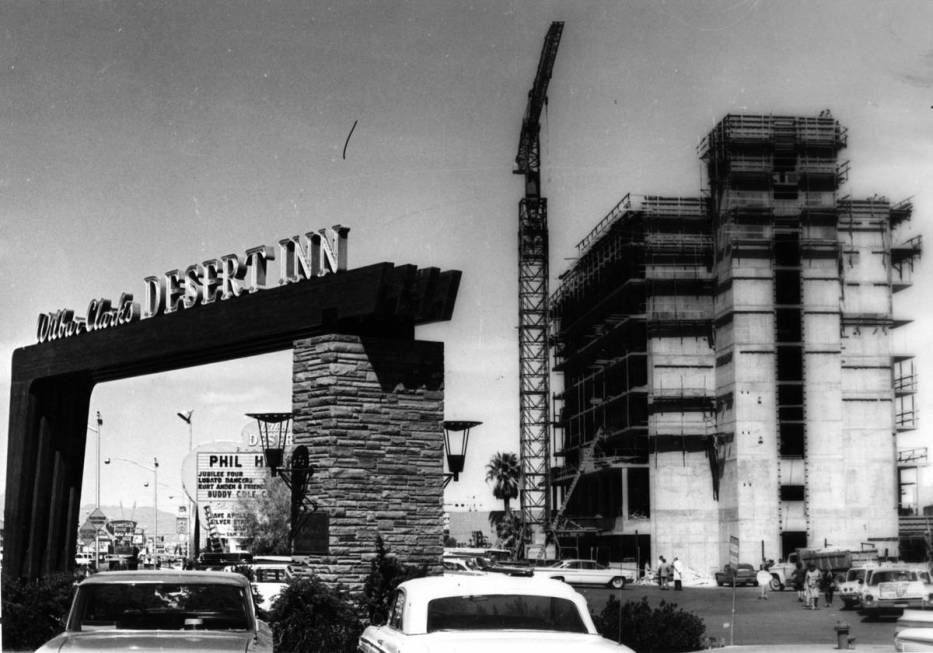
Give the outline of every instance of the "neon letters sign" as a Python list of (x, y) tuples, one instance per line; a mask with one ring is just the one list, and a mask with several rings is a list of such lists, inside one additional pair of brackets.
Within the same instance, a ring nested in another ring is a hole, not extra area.
[[(158, 276), (145, 277), (144, 299), (141, 307), (131, 293), (123, 293), (115, 306), (107, 298), (91, 299), (85, 317), (76, 316), (71, 308), (38, 315), (37, 338), (40, 343), (125, 324), (138, 320), (176, 312), (257, 292), (267, 288), (268, 262), (276, 260), (276, 248), (267, 244), (247, 249), (244, 256), (230, 254), (187, 266), (183, 271), (175, 269)], [(337, 225), (331, 228), (278, 240), (279, 286), (347, 270), (347, 247), (349, 228)]]

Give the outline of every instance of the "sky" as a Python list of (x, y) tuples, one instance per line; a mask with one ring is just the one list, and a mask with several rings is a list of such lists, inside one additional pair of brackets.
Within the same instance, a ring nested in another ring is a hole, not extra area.
[[(817, 114), (827, 108), (849, 131), (850, 176), (839, 195), (914, 198), (915, 217), (903, 237), (930, 233), (933, 202), (933, 2), (751, 0), (643, 2), (245, 1), (144, 2), (3, 0), (0, 11), (0, 358), (9, 362), (15, 348), (35, 344), (37, 315), (67, 307), (84, 316), (90, 299), (143, 293), (145, 277), (339, 223), (349, 227), (349, 268), (385, 261), (460, 270), (464, 273), (452, 321), (418, 328), (417, 338), (445, 342), (446, 419), (477, 419), (462, 480), (449, 486), (445, 499), (451, 506), (490, 509), (499, 505), (484, 480), (485, 464), (496, 451), (519, 451), (518, 370), (517, 206), (523, 192), (522, 178), (512, 173), (521, 122), (545, 34), (552, 20), (565, 21), (542, 122), (542, 185), (549, 204), (552, 281), (573, 262), (576, 244), (627, 193), (697, 196), (702, 186), (696, 144), (727, 113)], [(189, 432), (175, 412), (193, 410), (193, 444), (238, 439), (252, 412), (290, 411), (291, 359), (286, 352), (100, 385), (92, 393), (89, 426), (102, 413), (100, 493), (103, 505), (152, 505), (150, 475), (140, 467), (159, 459), (160, 508), (178, 493)], [(922, 444), (931, 401), (925, 389), (933, 376), (929, 262), (917, 266), (914, 287), (896, 296), (895, 313), (916, 320), (895, 335), (897, 350), (918, 355)], [(94, 503), (96, 434), (90, 430), (82, 504)], [(9, 396), (10, 362), (0, 365), (0, 396)], [(6, 474), (7, 437), (0, 437), (0, 474)], [(8, 404), (0, 401), (0, 424), (8, 424)]]

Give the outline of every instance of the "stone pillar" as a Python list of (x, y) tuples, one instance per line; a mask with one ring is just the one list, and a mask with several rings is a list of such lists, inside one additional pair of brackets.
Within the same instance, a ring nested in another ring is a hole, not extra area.
[(389, 551), (405, 564), (428, 565), (430, 572), (440, 572), (443, 549), (443, 343), (409, 340), (393, 340), (334, 334), (295, 341), (293, 365), (293, 430), (295, 444), (307, 445), (315, 472), (308, 491), (330, 518), (328, 556), (311, 556), (309, 565), (327, 583), (343, 585), (352, 591), (360, 591), (375, 551), (376, 535), (381, 535)]

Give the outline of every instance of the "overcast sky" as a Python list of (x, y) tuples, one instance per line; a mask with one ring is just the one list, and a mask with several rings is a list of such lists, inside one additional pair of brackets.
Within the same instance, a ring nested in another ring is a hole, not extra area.
[[(143, 293), (144, 277), (338, 223), (350, 226), (349, 267), (383, 261), (464, 271), (453, 321), (419, 329), (418, 337), (446, 342), (446, 418), (482, 420), (474, 432), (464, 477), (448, 488), (448, 502), (494, 507), (482, 469), (494, 451), (518, 451), (517, 206), (524, 187), (512, 169), (523, 112), (548, 24), (565, 21), (542, 128), (544, 194), (548, 197), (553, 276), (566, 269), (576, 244), (625, 193), (697, 195), (701, 182), (696, 143), (727, 112), (816, 114), (827, 108), (849, 129), (850, 178), (841, 194), (914, 197), (916, 211), (909, 235), (928, 233), (933, 206), (933, 2), (760, 2), (756, 1), (610, 2), (139, 2), (2, 0), (0, 9), (0, 357), (34, 342), (37, 315), (67, 307), (83, 315), (91, 298)], [(98, 386), (90, 410), (103, 413), (102, 456), (116, 459), (101, 475), (102, 503), (152, 504), (144, 473), (117, 457), (148, 464), (157, 455), (165, 486), (178, 487), (189, 432), (175, 411), (194, 409), (194, 443), (238, 438), (250, 412), (290, 410), (290, 357), (287, 353)], [(899, 350), (918, 353), (922, 392), (933, 377), (929, 265), (922, 263), (913, 288), (896, 297), (895, 312), (917, 320), (897, 334)], [(89, 454), (83, 503), (94, 502), (94, 453)], [(0, 396), (9, 397), (10, 362), (0, 365)], [(8, 424), (8, 404), (0, 401), (0, 423)], [(922, 396), (921, 419), (933, 414)], [(0, 446), (5, 473), (6, 432)]]

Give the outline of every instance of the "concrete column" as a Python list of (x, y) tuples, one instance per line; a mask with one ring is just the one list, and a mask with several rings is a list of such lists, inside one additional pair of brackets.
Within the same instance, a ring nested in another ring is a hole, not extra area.
[(315, 472), (308, 490), (330, 517), (328, 555), (314, 556), (308, 562), (325, 583), (341, 583), (352, 591), (360, 591), (375, 551), (376, 536), (380, 534), (391, 553), (405, 564), (428, 565), (429, 571), (440, 572), (443, 549), (443, 343), (405, 340), (391, 340), (332, 334), (294, 342), (293, 381), (294, 440), (307, 446)]

